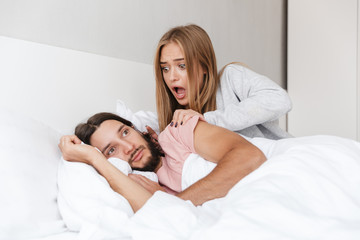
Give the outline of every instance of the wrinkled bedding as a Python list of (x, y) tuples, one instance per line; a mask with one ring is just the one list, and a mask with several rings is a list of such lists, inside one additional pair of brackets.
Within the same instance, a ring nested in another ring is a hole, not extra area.
[[(188, 201), (184, 201), (176, 197), (159, 191), (135, 214), (125, 213), (118, 217), (104, 215), (96, 221), (92, 221), (92, 231), (84, 225), (80, 230), (87, 233), (88, 239), (105, 239), (109, 236), (121, 239), (260, 239), (360, 239), (360, 143), (342, 138), (327, 136), (314, 136), (275, 141), (263, 139), (250, 140), (263, 151), (268, 159), (261, 167), (246, 177), (233, 187), (226, 197), (210, 201), (199, 207), (195, 207)], [(212, 167), (198, 159), (187, 165), (188, 172), (196, 172), (189, 169), (207, 169)], [(183, 174), (183, 178), (191, 178), (185, 182), (189, 185), (198, 178), (203, 177)], [(109, 210), (114, 206), (108, 206)]]

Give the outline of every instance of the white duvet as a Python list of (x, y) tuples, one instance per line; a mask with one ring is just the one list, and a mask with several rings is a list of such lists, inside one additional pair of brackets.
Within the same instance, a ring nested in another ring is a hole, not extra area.
[[(360, 239), (360, 144), (354, 141), (336, 137), (324, 136), (315, 136), (274, 141), (263, 139), (256, 139), (250, 140), (264, 152), (268, 159), (261, 167), (246, 177), (233, 187), (226, 197), (210, 201), (197, 208), (188, 202), (162, 192), (158, 192), (133, 216), (128, 207), (120, 217), (112, 216), (110, 211), (100, 219), (84, 225), (80, 230), (80, 237), (83, 231), (83, 239), (109, 239), (110, 237), (120, 239), (273, 239)], [(214, 167), (200, 159), (194, 157), (192, 161), (187, 161), (184, 167), (183, 186), (189, 185)], [(115, 205), (106, 207), (118, 213), (122, 211)], [(197, 172), (204, 172), (199, 176), (195, 176)], [(72, 199), (76, 196), (65, 196)]]

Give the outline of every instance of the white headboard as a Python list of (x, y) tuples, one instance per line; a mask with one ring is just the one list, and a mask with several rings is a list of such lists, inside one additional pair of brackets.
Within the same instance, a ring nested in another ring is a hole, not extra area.
[(104, 111), (116, 112), (116, 99), (122, 99), (132, 111), (141, 110), (155, 111), (155, 83), (152, 65), (128, 61), (77, 51), (0, 36), (0, 106), (21, 112), (43, 122), (51, 127), (55, 128), (65, 134), (72, 133), (76, 124), (97, 112)]

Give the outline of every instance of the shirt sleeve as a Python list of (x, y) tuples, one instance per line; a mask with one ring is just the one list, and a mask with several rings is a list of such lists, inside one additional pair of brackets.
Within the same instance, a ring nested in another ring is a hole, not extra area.
[(274, 82), (265, 76), (256, 73), (246, 68), (239, 65), (229, 65), (226, 68), (221, 78), (220, 89), (218, 90), (217, 101), (223, 102), (223, 104), (219, 106), (217, 110), (205, 113), (204, 116), (207, 122), (223, 127), (233, 131), (238, 131), (254, 125), (276, 120), (291, 110), (292, 106), (291, 100), (286, 91)]
[(190, 119), (184, 124), (176, 127), (168, 125), (165, 129), (159, 136), (159, 141), (165, 152), (171, 150), (171, 155), (173, 155), (173, 152), (177, 152), (177, 154), (196, 153), (194, 146), (194, 130), (199, 120), (199, 116), (195, 116)]

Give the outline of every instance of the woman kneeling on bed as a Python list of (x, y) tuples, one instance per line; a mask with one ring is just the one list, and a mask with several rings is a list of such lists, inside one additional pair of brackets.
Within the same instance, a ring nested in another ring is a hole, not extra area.
[[(173, 192), (179, 197), (185, 200), (191, 200), (194, 205), (200, 205), (207, 201), (225, 196), (228, 192), (237, 182), (264, 163), (266, 158), (262, 151), (239, 135), (233, 132), (202, 121), (197, 117), (193, 117), (187, 124), (176, 127), (168, 127), (158, 136), (158, 142), (152, 139), (148, 133), (142, 133), (136, 130), (130, 122), (112, 113), (98, 113), (88, 119), (87, 123), (79, 124), (76, 128), (75, 135), (63, 136), (60, 141), (59, 147), (65, 160), (86, 163), (94, 167), (109, 183), (112, 189), (126, 198), (135, 212), (140, 209), (156, 190), (164, 189), (158, 184), (139, 175), (128, 177), (106, 160), (111, 157), (119, 158), (128, 162), (131, 167), (136, 170), (153, 171), (158, 175), (159, 183), (167, 188), (167, 192)], [(215, 168), (207, 175), (183, 191), (181, 182), (183, 167), (186, 160), (194, 155), (216, 164)]]

